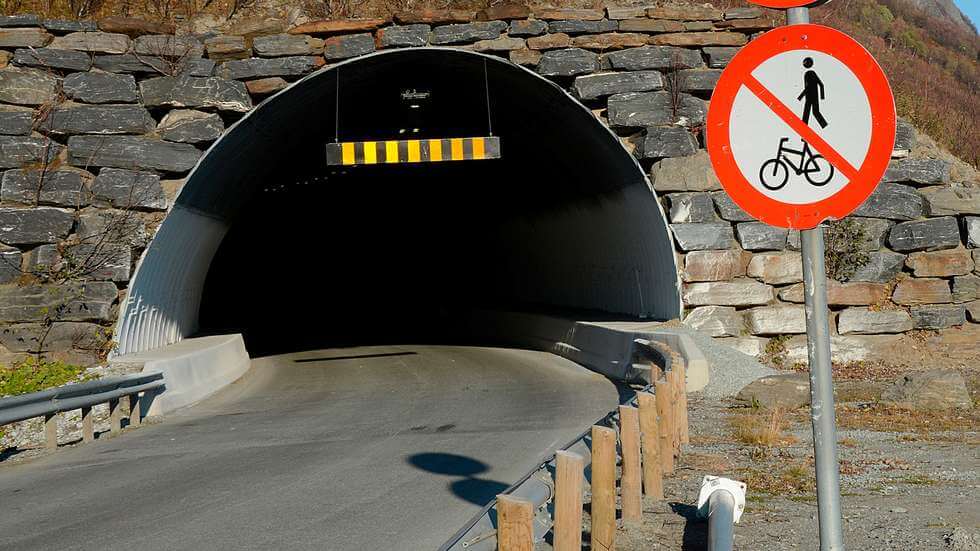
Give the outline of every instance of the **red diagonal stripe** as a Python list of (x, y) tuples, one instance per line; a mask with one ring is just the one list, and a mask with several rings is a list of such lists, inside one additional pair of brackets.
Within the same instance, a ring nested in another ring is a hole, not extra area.
[(788, 107), (784, 104), (759, 81), (749, 73), (745, 78), (744, 85), (809, 144), (814, 149), (822, 155), (851, 181), (857, 179), (859, 171), (852, 165), (818, 134), (806, 124)]

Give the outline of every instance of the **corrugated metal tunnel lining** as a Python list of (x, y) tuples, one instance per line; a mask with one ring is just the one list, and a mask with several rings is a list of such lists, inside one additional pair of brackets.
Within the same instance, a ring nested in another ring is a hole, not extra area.
[[(215, 143), (190, 175), (174, 207), (148, 249), (133, 282), (119, 328), (120, 354), (162, 346), (201, 331), (243, 330), (250, 345), (313, 327), (323, 335), (364, 322), (382, 326), (410, 314), (469, 307), (548, 308), (620, 315), (625, 318), (667, 319), (679, 316), (680, 302), (673, 249), (662, 212), (639, 165), (610, 131), (585, 108), (556, 85), (527, 70), (499, 59), (461, 50), (428, 48), (384, 52), (360, 58), (312, 74), (257, 107)], [(344, 141), (489, 135), (489, 123), (501, 142), (501, 160), (327, 168), (323, 146), (338, 136)], [(411, 110), (399, 96), (407, 89), (431, 94), (420, 110)], [(484, 71), (488, 77), (491, 117), (488, 123)]]

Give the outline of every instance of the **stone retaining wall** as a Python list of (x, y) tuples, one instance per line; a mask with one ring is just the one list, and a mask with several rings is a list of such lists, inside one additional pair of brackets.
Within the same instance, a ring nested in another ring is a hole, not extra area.
[[(163, 36), (159, 25), (122, 17), (95, 22), (43, 21), (31, 15), (0, 17), (0, 239), (0, 364), (39, 348), (73, 361), (93, 362), (112, 345), (108, 331), (118, 314), (134, 265), (180, 189), (183, 177), (224, 129), (271, 94), (327, 64), (390, 48), (448, 46), (490, 53), (528, 67), (566, 88), (608, 124), (651, 172), (652, 181), (670, 219), (682, 272), (687, 323), (753, 353), (761, 352), (767, 337), (804, 332), (798, 234), (754, 223), (721, 192), (703, 148), (703, 125), (710, 93), (724, 65), (752, 35), (772, 27), (770, 16), (755, 8), (719, 9), (688, 5), (590, 9), (535, 9), (506, 4), (481, 11), (429, 10), (394, 15), (393, 22), (379, 19), (310, 21), (289, 29), (279, 20), (233, 20), (212, 31)], [(980, 191), (952, 183), (946, 161), (907, 157), (915, 140), (914, 128), (901, 125), (895, 160), (882, 186), (858, 213), (868, 257), (847, 282), (830, 286), (836, 331), (844, 337), (952, 327), (979, 320)]]

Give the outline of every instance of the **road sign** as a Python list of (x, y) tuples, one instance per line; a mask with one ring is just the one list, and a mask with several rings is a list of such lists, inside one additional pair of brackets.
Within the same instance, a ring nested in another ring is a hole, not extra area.
[(815, 7), (824, 4), (830, 0), (747, 0), (751, 3), (765, 7), (774, 8), (779, 8), (810, 7)]
[(729, 63), (712, 94), (707, 121), (707, 146), (715, 171), (729, 196), (748, 214), (771, 225), (799, 229), (813, 228), (826, 219), (841, 219), (862, 204), (876, 187), (888, 164), (894, 145), (896, 122), (894, 101), (887, 79), (872, 55), (845, 33), (821, 25), (803, 24), (777, 28), (748, 43)]

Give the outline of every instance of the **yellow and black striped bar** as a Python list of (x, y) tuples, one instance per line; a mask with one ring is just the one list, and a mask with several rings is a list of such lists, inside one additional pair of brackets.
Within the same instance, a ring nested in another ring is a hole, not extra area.
[(331, 166), (343, 166), (454, 161), (493, 159), (500, 158), (500, 137), (467, 137), (461, 138), (400, 140), (327, 143), (326, 148), (327, 164)]

